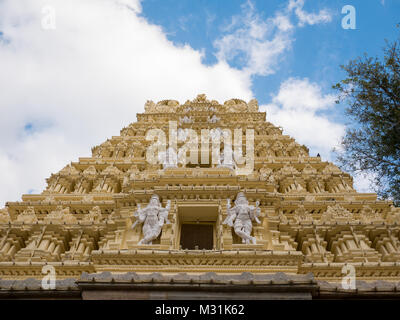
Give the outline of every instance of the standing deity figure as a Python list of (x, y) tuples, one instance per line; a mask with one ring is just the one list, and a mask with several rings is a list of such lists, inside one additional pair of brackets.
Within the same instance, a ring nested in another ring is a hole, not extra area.
[(259, 224), (261, 223), (258, 218), (260, 215), (259, 201), (256, 202), (256, 207), (249, 205), (244, 193), (239, 192), (235, 201), (235, 205), (232, 209), (231, 206), (230, 199), (227, 199), (227, 211), (228, 215), (223, 224), (226, 224), (234, 228), (235, 233), (242, 239), (242, 243), (246, 243), (247, 244), (251, 243), (256, 244), (256, 237), (251, 236), (252, 228), (252, 221), (255, 220)]
[(149, 204), (142, 210), (139, 203), (138, 210), (134, 213), (134, 217), (137, 219), (132, 226), (133, 230), (137, 224), (143, 223), (143, 227), (142, 229), (144, 237), (139, 241), (138, 245), (147, 244), (151, 245), (153, 240), (157, 239), (161, 232), (162, 228), (164, 224), (170, 224), (170, 221), (168, 219), (168, 215), (171, 201), (169, 199), (165, 208), (161, 206), (158, 195), (153, 195), (150, 200)]

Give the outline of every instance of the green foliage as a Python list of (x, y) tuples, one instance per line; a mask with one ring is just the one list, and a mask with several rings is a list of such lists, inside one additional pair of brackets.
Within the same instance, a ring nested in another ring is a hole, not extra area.
[(342, 168), (356, 174), (365, 174), (372, 177), (372, 182), (378, 195), (385, 199), (393, 199), (398, 206), (400, 202), (400, 47), (400, 39), (385, 46), (383, 59), (369, 57), (365, 55), (349, 62), (347, 66), (340, 66), (347, 74), (347, 78), (332, 87), (339, 92), (339, 102), (344, 100), (347, 104), (346, 113), (351, 121), (341, 142), (343, 150), (337, 151), (338, 161)]

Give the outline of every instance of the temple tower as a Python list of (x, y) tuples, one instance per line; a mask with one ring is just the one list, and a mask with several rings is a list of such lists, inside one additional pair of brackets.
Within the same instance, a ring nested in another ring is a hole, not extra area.
[(355, 192), (352, 177), (333, 164), (310, 155), (307, 147), (299, 144), (291, 137), (283, 134), (281, 129), (267, 121), (266, 113), (259, 111), (257, 101), (228, 100), (223, 104), (200, 95), (182, 104), (174, 100), (145, 103), (145, 112), (137, 115), (137, 121), (122, 129), (120, 134), (93, 148), (91, 157), (71, 163), (47, 179), (47, 188), (40, 194), (23, 195), (21, 202), (8, 202), (0, 212), (0, 278), (7, 280), (42, 279), (45, 265), (53, 265), (58, 280), (76, 279), (78, 284), (105, 272), (116, 274), (135, 273), (139, 278), (154, 273), (170, 278), (185, 272), (187, 277), (214, 272), (216, 277), (239, 277), (245, 272), (255, 278), (283, 272), (287, 277), (306, 277), (312, 273), (315, 283), (339, 284), (343, 276), (343, 267), (350, 264), (356, 269), (357, 280), (370, 281), (383, 280), (391, 282), (400, 281), (400, 210), (389, 201), (378, 201), (376, 194)]

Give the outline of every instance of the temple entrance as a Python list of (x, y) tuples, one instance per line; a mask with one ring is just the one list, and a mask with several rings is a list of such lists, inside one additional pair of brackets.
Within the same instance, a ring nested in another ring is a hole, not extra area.
[(216, 224), (218, 217), (218, 207), (205, 205), (201, 206), (191, 205), (178, 206), (178, 216), (179, 234), (177, 239), (179, 248), (191, 250), (211, 250), (217, 248), (216, 229)]
[(213, 225), (209, 224), (182, 224), (181, 229), (180, 246), (182, 249), (195, 250), (213, 250)]

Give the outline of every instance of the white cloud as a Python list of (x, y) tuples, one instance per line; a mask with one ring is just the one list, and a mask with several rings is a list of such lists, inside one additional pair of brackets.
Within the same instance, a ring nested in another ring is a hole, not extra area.
[(119, 2), (120, 4), (125, 5), (132, 10), (137, 13), (142, 13), (141, 0), (117, 0), (117, 4)]
[(288, 16), (281, 14), (278, 13), (273, 19), (273, 22), (276, 27), (280, 30), (284, 32), (288, 31), (294, 28)]
[(302, 27), (308, 24), (312, 25), (331, 21), (331, 16), (327, 10), (321, 10), (318, 14), (306, 12), (303, 8), (304, 4), (304, 0), (290, 0), (288, 4), (284, 9), (276, 11), (272, 17), (265, 19), (258, 13), (253, 3), (249, 0), (242, 6), (242, 14), (232, 17), (231, 23), (222, 30), (227, 34), (214, 41), (214, 45), (217, 51), (216, 56), (219, 61), (226, 61), (230, 63), (236, 63), (243, 72), (248, 75), (259, 75), (264, 76), (272, 74), (276, 72), (277, 66), (281, 60), (284, 52), (290, 49), (293, 41), (295, 40), (293, 36), (294, 28), (292, 21), (293, 12), (298, 22), (297, 26)]
[[(148, 23), (145, 18), (140, 16), (140, 2), (129, 0), (33, 0), (21, 2), (12, 0), (0, 1), (0, 29), (9, 43), (0, 45), (0, 108), (2, 116), (0, 120), (0, 170), (2, 178), (0, 182), (0, 208), (5, 201), (15, 201), (30, 190), (41, 191), (45, 186), (44, 179), (60, 169), (72, 160), (77, 161), (79, 156), (90, 156), (90, 149), (113, 135), (118, 135), (121, 128), (136, 120), (135, 114), (143, 111), (143, 105), (147, 99), (159, 100), (171, 98), (184, 102), (188, 98), (204, 92), (221, 102), (236, 95), (248, 100), (252, 98), (250, 78), (221, 61), (213, 66), (206, 66), (201, 63), (202, 53), (187, 46), (176, 46), (168, 40), (160, 27)], [(43, 18), (42, 7), (52, 5), (56, 13), (56, 30), (42, 30), (41, 23)], [(32, 126), (32, 132), (26, 133), (23, 129), (29, 122)]]
[(289, 18), (280, 13), (272, 18), (265, 20), (259, 15), (251, 1), (248, 1), (242, 6), (243, 14), (233, 17), (230, 25), (225, 28), (226, 34), (214, 42), (214, 45), (217, 50), (216, 55), (219, 61), (233, 62), (235, 59), (239, 59), (239, 65), (243, 66), (241, 69), (248, 75), (260, 75), (264, 76), (274, 73), (280, 54), (289, 48), (292, 40), (290, 37), (291, 24)]
[(326, 23), (331, 21), (332, 19), (331, 15), (326, 8), (321, 10), (317, 13), (309, 13), (303, 10), (304, 4), (304, 0), (290, 0), (290, 2), (288, 8), (290, 10), (294, 10), (295, 13), (299, 21), (298, 24), (299, 26), (303, 26), (307, 24), (312, 25), (320, 23)]
[[(249, 1), (244, 17), (236, 16), (225, 30), (225, 36), (216, 41), (218, 63), (212, 66), (202, 64), (203, 52), (194, 50), (188, 45), (178, 46), (169, 41), (161, 27), (149, 23), (141, 15), (140, 0), (27, 0), (22, 3), (14, 0), (2, 0), (0, 4), (0, 29), (6, 41), (0, 42), (0, 108), (2, 116), (0, 120), (0, 208), (5, 201), (17, 201), (23, 193), (39, 193), (45, 186), (45, 178), (81, 156), (90, 156), (90, 149), (113, 135), (118, 135), (121, 128), (136, 120), (135, 113), (143, 111), (144, 102), (149, 98), (156, 101), (171, 98), (184, 102), (189, 97), (195, 97), (197, 93), (207, 93), (209, 97), (221, 101), (235, 97), (247, 100), (251, 98), (251, 74), (267, 75), (276, 71), (278, 61), (294, 40), (292, 33), (296, 24), (292, 21), (293, 9), (300, 25), (325, 22), (314, 17), (303, 18), (298, 12), (305, 13), (299, 0), (292, 10), (288, 7), (264, 21)], [(332, 96), (323, 94), (320, 87), (305, 80), (290, 79), (282, 84), (280, 91), (266, 108), (269, 120), (284, 127), (287, 132), (326, 157), (339, 136), (343, 133), (343, 126), (329, 120), (318, 112), (332, 107)], [(43, 17), (42, 7), (51, 5), (56, 11), (56, 30), (42, 30), (41, 25)], [(238, 56), (243, 58), (244, 66), (240, 71), (228, 65)], [(30, 130), (23, 130), (29, 124)]]
[(304, 144), (310, 148), (311, 155), (315, 156), (318, 152), (324, 159), (330, 159), (330, 154), (333, 147), (337, 145), (344, 132), (344, 127), (343, 125), (330, 120), (327, 116), (319, 114), (319, 111), (330, 109), (332, 110), (335, 104), (335, 96), (323, 94), (320, 86), (311, 82), (307, 79), (297, 79), (291, 78), (282, 83), (279, 91), (272, 99), (272, 103), (261, 107), (267, 112), (267, 120), (275, 124), (283, 127), (284, 133), (293, 136), (299, 143)]
[[(336, 96), (329, 94), (324, 94), (321, 87), (318, 84), (310, 82), (307, 78), (303, 79), (290, 78), (281, 84), (279, 92), (273, 96), (270, 104), (259, 107), (267, 113), (267, 120), (283, 128), (283, 134), (287, 134), (295, 138), (298, 143), (306, 145), (310, 150), (310, 155), (315, 156), (319, 153), (323, 161), (331, 161), (335, 162), (335, 157), (332, 153), (333, 148), (337, 148), (341, 150), (340, 145), (340, 141), (345, 131), (345, 126), (329, 118), (329, 113), (334, 115), (334, 111)], [(359, 192), (374, 192), (371, 183), (371, 176), (364, 176), (360, 174), (354, 177), (354, 188)]]
[(331, 107), (335, 102), (337, 98), (333, 95), (323, 95), (321, 87), (315, 83), (310, 83), (308, 79), (297, 79), (291, 78), (281, 84), (279, 93), (273, 98), (273, 102), (283, 106), (287, 110), (294, 110), (292, 111), (300, 110), (304, 112), (313, 112)]

